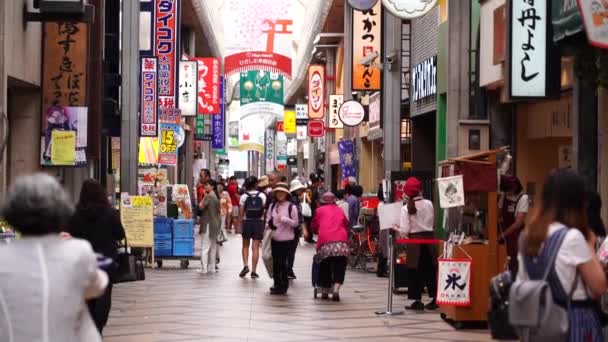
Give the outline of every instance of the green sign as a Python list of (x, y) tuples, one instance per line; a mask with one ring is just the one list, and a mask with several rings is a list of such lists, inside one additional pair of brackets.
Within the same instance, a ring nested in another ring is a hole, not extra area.
[(582, 18), (577, 4), (577, 0), (554, 0), (552, 3), (552, 21), (554, 33), (553, 40), (556, 42), (563, 39), (568, 36), (571, 36), (580, 32), (583, 30)]
[(284, 96), (283, 79), (282, 75), (261, 70), (253, 71), (242, 72), (240, 76), (240, 97), (241, 105), (245, 105), (258, 102), (268, 102), (283, 105)]
[(202, 115), (198, 115), (196, 116), (195, 129), (195, 140), (203, 140), (205, 135), (205, 129), (204, 116)]

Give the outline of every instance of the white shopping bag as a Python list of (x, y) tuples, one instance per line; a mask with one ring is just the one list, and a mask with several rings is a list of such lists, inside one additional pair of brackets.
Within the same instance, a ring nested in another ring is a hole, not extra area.
[(273, 278), (273, 267), (272, 248), (271, 243), (272, 245), (272, 240), (273, 230), (267, 229), (264, 234), (264, 237), (262, 243), (262, 258), (265, 266), (268, 272), (270, 278)]

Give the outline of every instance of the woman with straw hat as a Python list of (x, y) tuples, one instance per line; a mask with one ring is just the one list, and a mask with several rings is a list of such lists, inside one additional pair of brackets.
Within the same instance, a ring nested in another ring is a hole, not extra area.
[(288, 184), (280, 182), (274, 187), (272, 193), (275, 201), (270, 207), (267, 213), (266, 223), (266, 228), (273, 230), (272, 239), (273, 274), (274, 282), (274, 286), (270, 289), (270, 293), (274, 295), (281, 295), (286, 294), (289, 284), (288, 274), (289, 270), (289, 258), (291, 254), (292, 246), (295, 236), (295, 230), (299, 225), (299, 220), (297, 207), (289, 200), (290, 194)]

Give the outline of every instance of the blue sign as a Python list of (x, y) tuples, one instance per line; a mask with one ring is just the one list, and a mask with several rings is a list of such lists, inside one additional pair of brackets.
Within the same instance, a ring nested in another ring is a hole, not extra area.
[(220, 150), (224, 149), (225, 145), (225, 138), (224, 119), (225, 115), (224, 100), (224, 81), (223, 77), (220, 77), (220, 111), (218, 114), (212, 115), (212, 148), (215, 149)]
[(356, 170), (355, 146), (353, 140), (344, 140), (339, 142), (338, 141), (338, 146), (340, 162), (341, 167), (342, 171), (342, 179), (346, 179), (349, 177), (356, 177)]

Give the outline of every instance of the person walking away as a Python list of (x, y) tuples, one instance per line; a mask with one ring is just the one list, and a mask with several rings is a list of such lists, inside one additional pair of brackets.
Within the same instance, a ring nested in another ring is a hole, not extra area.
[(216, 271), (217, 245), (217, 240), (221, 227), (221, 219), (220, 202), (216, 193), (216, 189), (217, 183), (213, 180), (208, 180), (204, 186), (205, 194), (203, 200), (199, 205), (202, 213), (200, 221), (200, 231), (202, 238), (201, 268), (200, 273), (205, 274)]
[[(431, 310), (436, 310), (438, 307), (436, 303), (437, 260), (438, 254), (436, 245), (420, 244), (407, 244), (407, 250), (408, 254), (406, 265), (408, 269), (408, 278), (409, 282), (408, 293), (408, 298), (415, 301), (410, 306), (406, 306), (407, 310), (423, 311), (424, 309)], [(416, 177), (410, 177), (406, 182), (404, 189), (405, 194), (408, 198), (406, 206), (402, 208), (399, 227), (393, 226), (394, 230), (400, 233), (401, 237), (416, 239), (434, 239), (434, 210), (432, 202), (423, 198), (421, 192), (421, 183)], [(422, 288), (426, 286), (432, 301), (425, 306), (421, 301)]]
[(347, 264), (347, 258), (350, 253), (350, 249), (348, 241), (348, 230), (349, 223), (347, 218), (342, 209), (336, 205), (336, 198), (334, 194), (330, 192), (326, 192), (321, 198), (320, 202), (322, 206), (318, 208), (315, 216), (312, 222), (312, 230), (318, 234), (317, 245), (317, 257), (321, 259), (319, 277), (319, 281), (320, 285), (324, 290), (322, 294), (322, 299), (328, 299), (331, 291), (333, 301), (340, 301), (339, 290), (344, 283)]
[(358, 220), (360, 212), (360, 203), (358, 197), (356, 196), (357, 188), (356, 184), (352, 183), (349, 183), (346, 188), (347, 201), (349, 206), (349, 213), (348, 217), (349, 221), (349, 228), (351, 229), (358, 224)]
[[(547, 279), (555, 302), (568, 310), (569, 324), (569, 342), (585, 341), (603, 342), (602, 329), (597, 309), (596, 299), (607, 291), (606, 277), (602, 266), (595, 252), (596, 236), (588, 227), (585, 210), (585, 186), (584, 179), (573, 171), (568, 169), (561, 169), (549, 174), (543, 186), (541, 207), (525, 229), (519, 251), (519, 265), (517, 277), (518, 281), (542, 279), (551, 253), (557, 249), (557, 256)], [(567, 306), (569, 297), (571, 297), (571, 303)]]
[(101, 342), (102, 338), (91, 317), (85, 302), (103, 295), (109, 282), (108, 275), (98, 268), (96, 256), (89, 242), (78, 238), (63, 240), (60, 236), (61, 229), (66, 226), (74, 213), (74, 209), (65, 191), (53, 177), (43, 173), (17, 177), (4, 200), (0, 215), (23, 237), (0, 248), (0, 331), (0, 341), (28, 342), (33, 341), (50, 341)]
[(589, 223), (589, 226), (594, 233), (598, 238), (606, 238), (606, 233), (605, 226), (601, 216), (602, 204), (602, 200), (599, 194), (595, 191), (589, 191), (587, 199), (587, 215)]
[(256, 271), (259, 259), (260, 246), (264, 236), (264, 228), (265, 224), (264, 219), (266, 196), (261, 191), (257, 190), (258, 179), (254, 176), (250, 176), (245, 182), (246, 192), (240, 198), (240, 220), (242, 223), (242, 250), (243, 268), (239, 275), (242, 279), (250, 272), (249, 263), (249, 250), (251, 245), (252, 253), (252, 259), (251, 278), (255, 279), (260, 278)]
[[(230, 197), (227, 191), (224, 191), (225, 187), (223, 183), (219, 183), (217, 188), (220, 195), (220, 204), (221, 222), (221, 226), (220, 230), (221, 234), (217, 235), (219, 240), (219, 235), (223, 234), (225, 238), (227, 236), (227, 232), (226, 228), (228, 223), (228, 219), (232, 212), (232, 206)], [(220, 261), (221, 250), (224, 242), (218, 242), (217, 252), (216, 257), (216, 268)]]
[[(295, 229), (294, 239), (292, 243), (292, 250), (291, 248), (288, 264), (289, 264), (288, 271), (288, 278), (291, 280), (295, 280), (297, 278), (293, 269), (297, 248), (299, 244), (300, 240), (302, 236), (304, 222), (303, 207), (308, 203), (304, 204), (305, 198), (304, 199), (306, 188), (297, 178), (290, 183), (290, 188), (289, 190), (291, 194), (290, 200), (296, 207), (298, 211), (298, 225)], [(309, 212), (311, 207), (308, 207)]]
[(500, 243), (506, 243), (507, 254), (509, 258), (509, 269), (513, 275), (517, 274), (518, 263), (517, 258), (519, 237), (525, 226), (526, 218), (529, 208), (529, 197), (523, 192), (523, 188), (520, 181), (517, 177), (509, 175), (503, 175), (501, 179), (501, 189), (504, 193), (504, 197), (502, 206), (501, 223), (501, 229)]
[(237, 180), (235, 176), (229, 177), (229, 182), (227, 186), (227, 190), (229, 195), (232, 206), (232, 213), (228, 217), (227, 229), (232, 231), (236, 234), (240, 234), (240, 224), (239, 220), (240, 216), (240, 210), (239, 206), (240, 200), (239, 190)]
[(349, 216), (349, 205), (347, 201), (345, 200), (346, 194), (345, 190), (344, 189), (340, 189), (336, 192), (336, 196), (337, 200), (336, 205), (341, 208), (344, 212), (346, 217), (348, 218)]
[(275, 200), (266, 216), (266, 228), (273, 230), (272, 238), (273, 276), (274, 284), (270, 291), (271, 295), (282, 295), (286, 294), (289, 286), (288, 272), (289, 268), (289, 260), (295, 235), (295, 228), (299, 225), (299, 221), (297, 207), (289, 200), (290, 194), (288, 184), (280, 182), (274, 188), (272, 194)]
[[(120, 220), (119, 212), (112, 208), (105, 190), (98, 181), (91, 179), (84, 181), (74, 215), (67, 225), (66, 230), (72, 237), (87, 240), (95, 252), (116, 261), (118, 255), (117, 250), (120, 241), (125, 238), (125, 232)], [(112, 303), (112, 274), (110, 274), (110, 280), (103, 295), (98, 298), (92, 299), (87, 302), (89, 310), (98, 330), (101, 334), (107, 323)]]

